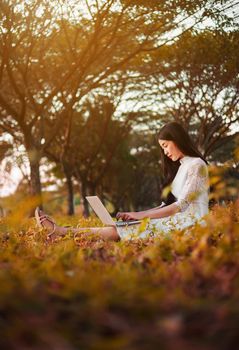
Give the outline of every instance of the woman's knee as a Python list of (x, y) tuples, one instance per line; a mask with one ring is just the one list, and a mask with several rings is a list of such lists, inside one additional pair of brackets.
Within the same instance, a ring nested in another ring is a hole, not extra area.
[(118, 233), (116, 228), (114, 227), (109, 227), (107, 231), (107, 239), (112, 240), (118, 242), (116, 241), (120, 241), (120, 237)]

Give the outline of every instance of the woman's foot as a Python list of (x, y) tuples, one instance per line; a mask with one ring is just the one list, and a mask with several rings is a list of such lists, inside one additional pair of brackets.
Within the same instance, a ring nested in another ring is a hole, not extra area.
[(46, 215), (38, 206), (35, 211), (35, 217), (38, 227), (46, 229), (48, 233), (47, 235), (47, 239), (50, 240), (54, 240), (58, 237), (61, 237), (65, 235), (66, 233), (66, 229), (62, 228), (64, 227), (57, 226), (53, 219)]

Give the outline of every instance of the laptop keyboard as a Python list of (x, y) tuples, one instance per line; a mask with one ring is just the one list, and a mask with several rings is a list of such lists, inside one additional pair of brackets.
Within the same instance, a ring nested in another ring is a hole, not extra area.
[(128, 226), (138, 224), (142, 223), (141, 222), (140, 220), (130, 220), (128, 221), (117, 221), (116, 224), (117, 227)]

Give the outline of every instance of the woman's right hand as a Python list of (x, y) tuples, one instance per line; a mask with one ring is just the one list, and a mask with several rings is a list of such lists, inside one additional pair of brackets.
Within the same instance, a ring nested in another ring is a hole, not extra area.
[(124, 221), (126, 220), (124, 218), (126, 213), (124, 212), (119, 212), (116, 214), (116, 218), (117, 220), (122, 219)]
[(137, 214), (138, 213), (132, 212), (118, 212), (116, 216), (116, 218), (117, 220), (122, 219), (123, 221), (136, 220), (138, 219)]

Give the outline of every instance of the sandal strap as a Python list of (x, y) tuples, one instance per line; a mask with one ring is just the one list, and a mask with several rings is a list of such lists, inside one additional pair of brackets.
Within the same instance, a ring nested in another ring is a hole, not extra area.
[(56, 224), (53, 222), (52, 221), (53, 226), (53, 230), (49, 233), (47, 235), (47, 239), (49, 239), (55, 232), (56, 228)]
[(44, 229), (43, 222), (47, 221), (51, 223), (53, 226), (53, 227), (52, 231), (47, 234), (47, 239), (49, 239), (55, 232), (56, 228), (56, 224), (49, 216), (44, 213), (41, 215), (40, 216), (39, 211), (37, 207), (37, 216), (40, 224)]
[(42, 214), (44, 215), (39, 216), (39, 219), (42, 223), (43, 222), (46, 220), (50, 221), (51, 223), (55, 223), (53, 219), (47, 215), (46, 214)]
[(51, 224), (56, 225), (55, 222), (48, 217), (40, 217), (40, 219), (39, 219), (41, 224), (46, 221), (50, 222)]

